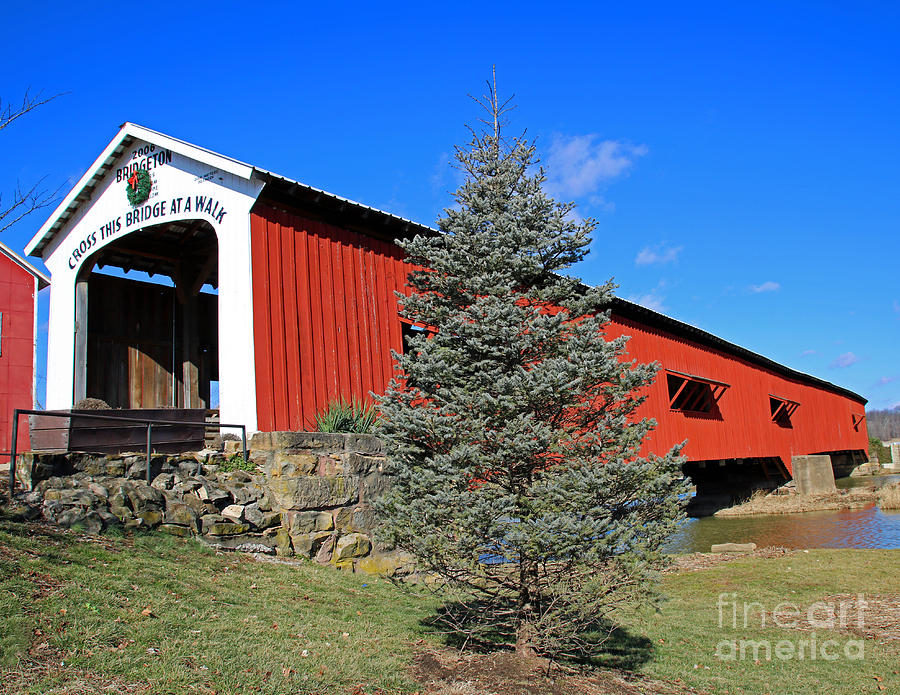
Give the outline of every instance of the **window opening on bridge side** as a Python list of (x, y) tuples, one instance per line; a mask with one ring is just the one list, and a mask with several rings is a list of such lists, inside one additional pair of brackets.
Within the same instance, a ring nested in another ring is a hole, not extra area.
[(424, 334), (429, 338), (433, 336), (435, 331), (427, 327), (422, 324), (414, 323), (404, 318), (400, 318), (402, 339), (403, 343), (403, 353), (408, 355), (410, 348), (410, 339), (415, 336)]
[(718, 412), (718, 401), (729, 387), (726, 383), (669, 370), (666, 374), (670, 407), (674, 410), (692, 413), (714, 414)]
[(781, 427), (792, 428), (792, 424), (791, 420), (792, 416), (800, 404), (796, 402), (781, 397), (770, 395), (769, 399), (770, 405), (771, 418), (773, 422)]
[(860, 427), (865, 420), (865, 415), (859, 414), (851, 414), (852, 424), (854, 431), (858, 432)]

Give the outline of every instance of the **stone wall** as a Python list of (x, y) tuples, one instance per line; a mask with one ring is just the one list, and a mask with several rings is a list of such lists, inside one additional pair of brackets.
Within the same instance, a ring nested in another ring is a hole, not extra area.
[(382, 442), (370, 435), (280, 432), (255, 434), (249, 448), (254, 471), (232, 470), (222, 452), (210, 450), (176, 455), (155, 455), (151, 463), (151, 485), (145, 484), (146, 460), (143, 454), (101, 455), (24, 453), (19, 459), (17, 475), (29, 491), (21, 500), (50, 522), (95, 532), (117, 524), (129, 529), (152, 529), (198, 540), (220, 549), (258, 552), (300, 557), (354, 571), (392, 575), (411, 571), (409, 559), (382, 550), (374, 539), (375, 520), (372, 502), (389, 487)]
[(263, 473), (275, 507), (281, 512), (282, 523), (277, 536), (279, 553), (297, 555), (359, 571), (392, 574), (407, 567), (397, 556), (384, 553), (373, 541), (375, 522), (372, 504), (388, 487), (390, 479), (385, 473), (384, 445), (378, 438), (368, 435), (297, 432), (274, 432), (254, 434), (251, 443), (251, 460)]

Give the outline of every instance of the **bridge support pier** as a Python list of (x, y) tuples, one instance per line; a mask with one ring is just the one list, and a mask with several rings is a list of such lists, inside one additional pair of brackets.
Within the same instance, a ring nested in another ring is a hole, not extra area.
[(831, 456), (826, 454), (818, 455), (792, 456), (792, 463), (793, 476), (796, 483), (798, 493), (802, 495), (831, 493), (836, 492), (836, 488)]

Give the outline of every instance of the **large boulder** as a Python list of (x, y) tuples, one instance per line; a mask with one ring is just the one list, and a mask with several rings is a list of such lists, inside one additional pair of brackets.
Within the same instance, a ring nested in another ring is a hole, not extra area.
[(31, 451), (17, 456), (16, 477), (26, 490), (32, 490), (42, 481), (64, 475), (70, 471), (70, 463), (64, 454), (49, 455), (45, 454), (34, 455)]
[(415, 567), (414, 557), (404, 553), (396, 552), (387, 555), (371, 554), (356, 561), (355, 571), (362, 573), (390, 577), (411, 573)]
[(165, 497), (161, 491), (143, 483), (133, 481), (129, 481), (126, 485), (127, 494), (133, 510), (136, 516), (140, 516), (144, 511), (157, 511), (163, 509), (165, 505)]
[(60, 526), (69, 527), (78, 527), (87, 533), (94, 534), (100, 533), (104, 526), (102, 518), (96, 511), (87, 511), (81, 508), (73, 507), (66, 510), (57, 516), (56, 521)]
[(185, 537), (183, 538), (191, 537), (193, 531), (188, 527), (183, 525), (164, 523), (158, 527), (158, 531), (179, 537)]
[(368, 475), (368, 474), (382, 471), (385, 463), (385, 458), (381, 456), (365, 455), (351, 452), (348, 456), (348, 467), (351, 474), (358, 475)]
[(204, 501), (208, 501), (218, 506), (226, 506), (231, 503), (232, 499), (231, 493), (227, 489), (203, 476), (198, 476), (201, 486), (197, 491), (199, 498)]
[(199, 531), (199, 517), (197, 513), (187, 505), (173, 500), (167, 499), (164, 521), (167, 525), (177, 525), (185, 527), (194, 532)]
[(279, 528), (274, 537), (276, 544), (276, 553), (280, 556), (288, 556), (293, 555), (293, 549), (290, 535), (286, 527)]
[(225, 523), (225, 518), (218, 514), (214, 513), (202, 515), (200, 519), (202, 533), (206, 534), (213, 525)]
[(313, 450), (342, 451), (345, 445), (345, 435), (337, 433), (307, 432), (283, 432), (256, 433), (252, 438), (250, 448), (255, 451), (290, 451)]
[(222, 509), (221, 514), (225, 519), (232, 521), (235, 523), (242, 523), (245, 519), (245, 506), (238, 504), (234, 504), (226, 506)]
[(291, 512), (287, 514), (287, 524), (292, 534), (299, 534), (308, 533), (316, 531), (331, 531), (334, 527), (334, 523), (332, 515), (328, 512), (310, 511), (302, 512)]
[(132, 510), (130, 506), (130, 502), (126, 488), (122, 485), (119, 485), (113, 489), (108, 502), (110, 512), (116, 516), (121, 522), (132, 517)]
[(163, 491), (172, 489), (175, 483), (175, 475), (172, 473), (161, 473), (155, 477), (151, 483), (152, 487), (158, 490)]
[(364, 454), (383, 455), (385, 451), (383, 440), (374, 435), (368, 434), (346, 434), (345, 437), (345, 446), (346, 450)]
[(74, 470), (90, 475), (107, 475), (107, 457), (103, 455), (98, 455), (73, 453), (69, 455), (72, 466)]
[(157, 509), (146, 509), (140, 512), (135, 511), (135, 517), (141, 520), (145, 526), (154, 528), (162, 523), (163, 517), (163, 512)]
[(296, 555), (308, 558), (312, 558), (316, 556), (325, 542), (332, 538), (332, 534), (327, 531), (322, 532), (308, 533), (305, 534), (291, 535), (291, 540), (292, 546)]
[(109, 498), (109, 492), (108, 488), (101, 484), (96, 482), (92, 482), (88, 484), (88, 489), (95, 497), (100, 498), (105, 500)]
[(274, 454), (272, 462), (264, 465), (264, 472), (270, 478), (303, 476), (315, 474), (318, 466), (318, 455), (309, 452), (293, 453), (279, 451)]
[(314, 559), (317, 563), (326, 564), (331, 560), (333, 554), (335, 541), (334, 535), (330, 535), (322, 544), (316, 553)]
[(205, 531), (208, 535), (219, 536), (234, 536), (248, 533), (251, 530), (249, 524), (241, 523), (233, 523), (227, 522), (211, 523)]
[(276, 478), (269, 481), (269, 486), (277, 506), (289, 510), (304, 510), (343, 506), (357, 501), (359, 494), (359, 480), (355, 477), (336, 476), (332, 477), (304, 476), (289, 478)]
[(261, 510), (258, 503), (255, 502), (248, 505), (244, 508), (244, 519), (258, 529), (262, 530), (274, 527), (281, 524), (281, 516), (280, 512), (265, 511)]
[(201, 500), (196, 491), (183, 494), (182, 499), (183, 503), (190, 507), (195, 512), (201, 516), (208, 514), (218, 514), (219, 510), (212, 502)]
[(72, 489), (49, 489), (44, 492), (44, 500), (56, 501), (63, 505), (69, 506), (92, 507), (97, 500), (96, 496), (93, 495), (87, 490), (76, 488)]
[(371, 532), (375, 527), (375, 517), (374, 510), (368, 505), (360, 505), (355, 507), (347, 507), (340, 509), (336, 515), (335, 524), (337, 529), (344, 533), (351, 532)]
[(226, 485), (226, 489), (236, 504), (241, 505), (245, 505), (258, 500), (261, 492), (255, 487), (246, 483), (232, 483)]
[(200, 537), (200, 540), (210, 546), (219, 550), (231, 550), (239, 552), (247, 552), (269, 554), (276, 554), (277, 550), (277, 543), (275, 537), (269, 537), (259, 534), (245, 534), (236, 536), (210, 536)]
[(332, 558), (332, 562), (337, 563), (363, 557), (369, 554), (371, 550), (371, 541), (366, 535), (359, 533), (352, 533), (341, 537), (337, 540)]

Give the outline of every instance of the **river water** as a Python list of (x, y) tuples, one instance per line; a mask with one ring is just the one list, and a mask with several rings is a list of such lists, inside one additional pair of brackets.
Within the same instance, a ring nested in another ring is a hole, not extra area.
[[(803, 549), (820, 548), (865, 548), (900, 549), (900, 510), (883, 511), (873, 505), (860, 509), (777, 515), (762, 515), (743, 517), (707, 517), (688, 520), (666, 545), (668, 552), (709, 552), (711, 544), (731, 542), (754, 542), (758, 547), (775, 546)], [(900, 476), (886, 476), (882, 479), (845, 479), (837, 481), (838, 487), (848, 487), (900, 480)]]

